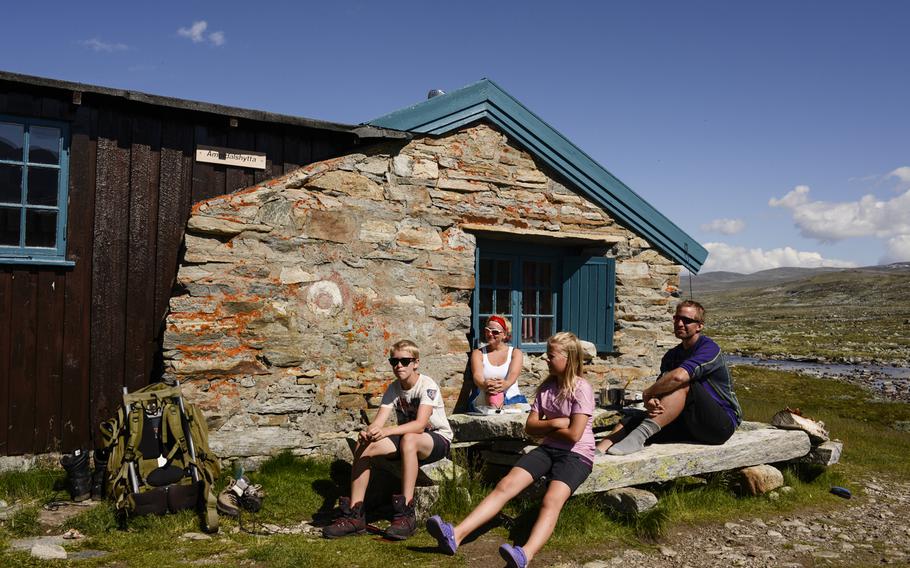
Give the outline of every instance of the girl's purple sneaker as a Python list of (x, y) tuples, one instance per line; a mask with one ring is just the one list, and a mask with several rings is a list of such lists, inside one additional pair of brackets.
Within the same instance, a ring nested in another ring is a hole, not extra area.
[(521, 546), (513, 546), (509, 544), (502, 544), (499, 549), (500, 556), (506, 561), (508, 568), (526, 568), (528, 563), (524, 552)]
[(434, 515), (426, 521), (426, 527), (429, 534), (435, 538), (441, 551), (449, 555), (455, 555), (458, 546), (455, 541), (453, 528), (451, 524), (447, 523), (438, 515)]

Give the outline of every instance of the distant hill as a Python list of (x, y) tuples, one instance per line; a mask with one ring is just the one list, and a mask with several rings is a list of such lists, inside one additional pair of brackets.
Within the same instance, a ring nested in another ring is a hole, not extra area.
[[(694, 295), (705, 294), (749, 288), (759, 288), (777, 285), (786, 282), (796, 281), (818, 275), (838, 272), (902, 274), (910, 275), (910, 262), (903, 262), (884, 265), (848, 269), (824, 267), (814, 268), (786, 267), (765, 270), (749, 274), (724, 271), (708, 272), (692, 276), (692, 287)], [(681, 283), (683, 290), (688, 291), (688, 277), (683, 277)]]
[[(693, 297), (705, 305), (709, 314), (707, 333), (719, 340), (727, 351), (746, 354), (785, 357), (823, 357), (829, 360), (848, 360), (879, 361), (906, 364), (910, 357), (910, 302), (906, 299), (910, 288), (910, 262), (846, 269), (819, 268), (813, 269), (786, 268), (763, 271), (747, 275), (728, 272), (715, 272), (693, 277)], [(684, 276), (681, 287), (687, 292), (688, 282)]]

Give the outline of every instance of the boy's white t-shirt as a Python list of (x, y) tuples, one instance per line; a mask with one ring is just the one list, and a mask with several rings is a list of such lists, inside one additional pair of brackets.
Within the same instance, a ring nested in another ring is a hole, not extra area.
[(419, 405), (426, 404), (433, 406), (426, 431), (433, 431), (451, 441), (453, 437), (453, 433), (446, 416), (442, 394), (436, 382), (426, 375), (420, 374), (416, 383), (410, 390), (403, 391), (399, 380), (394, 380), (387, 388), (382, 398), (381, 406), (394, 408), (399, 426), (415, 420), (417, 416)]

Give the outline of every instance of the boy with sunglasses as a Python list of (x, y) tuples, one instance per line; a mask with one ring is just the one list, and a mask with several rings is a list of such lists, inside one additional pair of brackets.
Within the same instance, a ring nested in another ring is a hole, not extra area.
[(694, 300), (686, 300), (678, 304), (673, 319), (674, 336), (682, 342), (667, 352), (662, 359), (659, 378), (642, 393), (647, 415), (622, 425), (597, 445), (597, 449), (613, 455), (624, 455), (640, 451), (647, 440), (655, 443), (684, 442), (719, 445), (730, 438), (741, 422), (742, 412), (733, 390), (732, 378), (720, 348), (713, 340), (703, 334), (705, 309)]
[[(336, 538), (353, 534), (362, 534), (366, 529), (363, 503), (370, 477), (371, 457), (378, 456), (401, 459), (402, 494), (393, 496), (394, 517), (385, 534), (389, 539), (404, 540), (416, 532), (416, 520), (413, 497), (419, 466), (437, 461), (447, 457), (453, 434), (447, 419), (440, 389), (433, 379), (418, 372), (419, 352), (416, 343), (403, 339), (391, 346), (389, 361), (396, 378), (387, 388), (382, 398), (380, 409), (371, 423), (359, 435), (352, 470), (351, 496), (339, 498), (340, 515), (331, 525), (322, 529), (325, 538)], [(398, 425), (386, 427), (385, 424), (394, 409)]]

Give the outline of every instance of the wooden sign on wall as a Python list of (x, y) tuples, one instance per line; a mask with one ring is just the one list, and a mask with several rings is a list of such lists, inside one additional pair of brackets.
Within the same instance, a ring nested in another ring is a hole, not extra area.
[(265, 153), (210, 146), (198, 145), (196, 149), (196, 161), (201, 162), (266, 170), (266, 155)]

